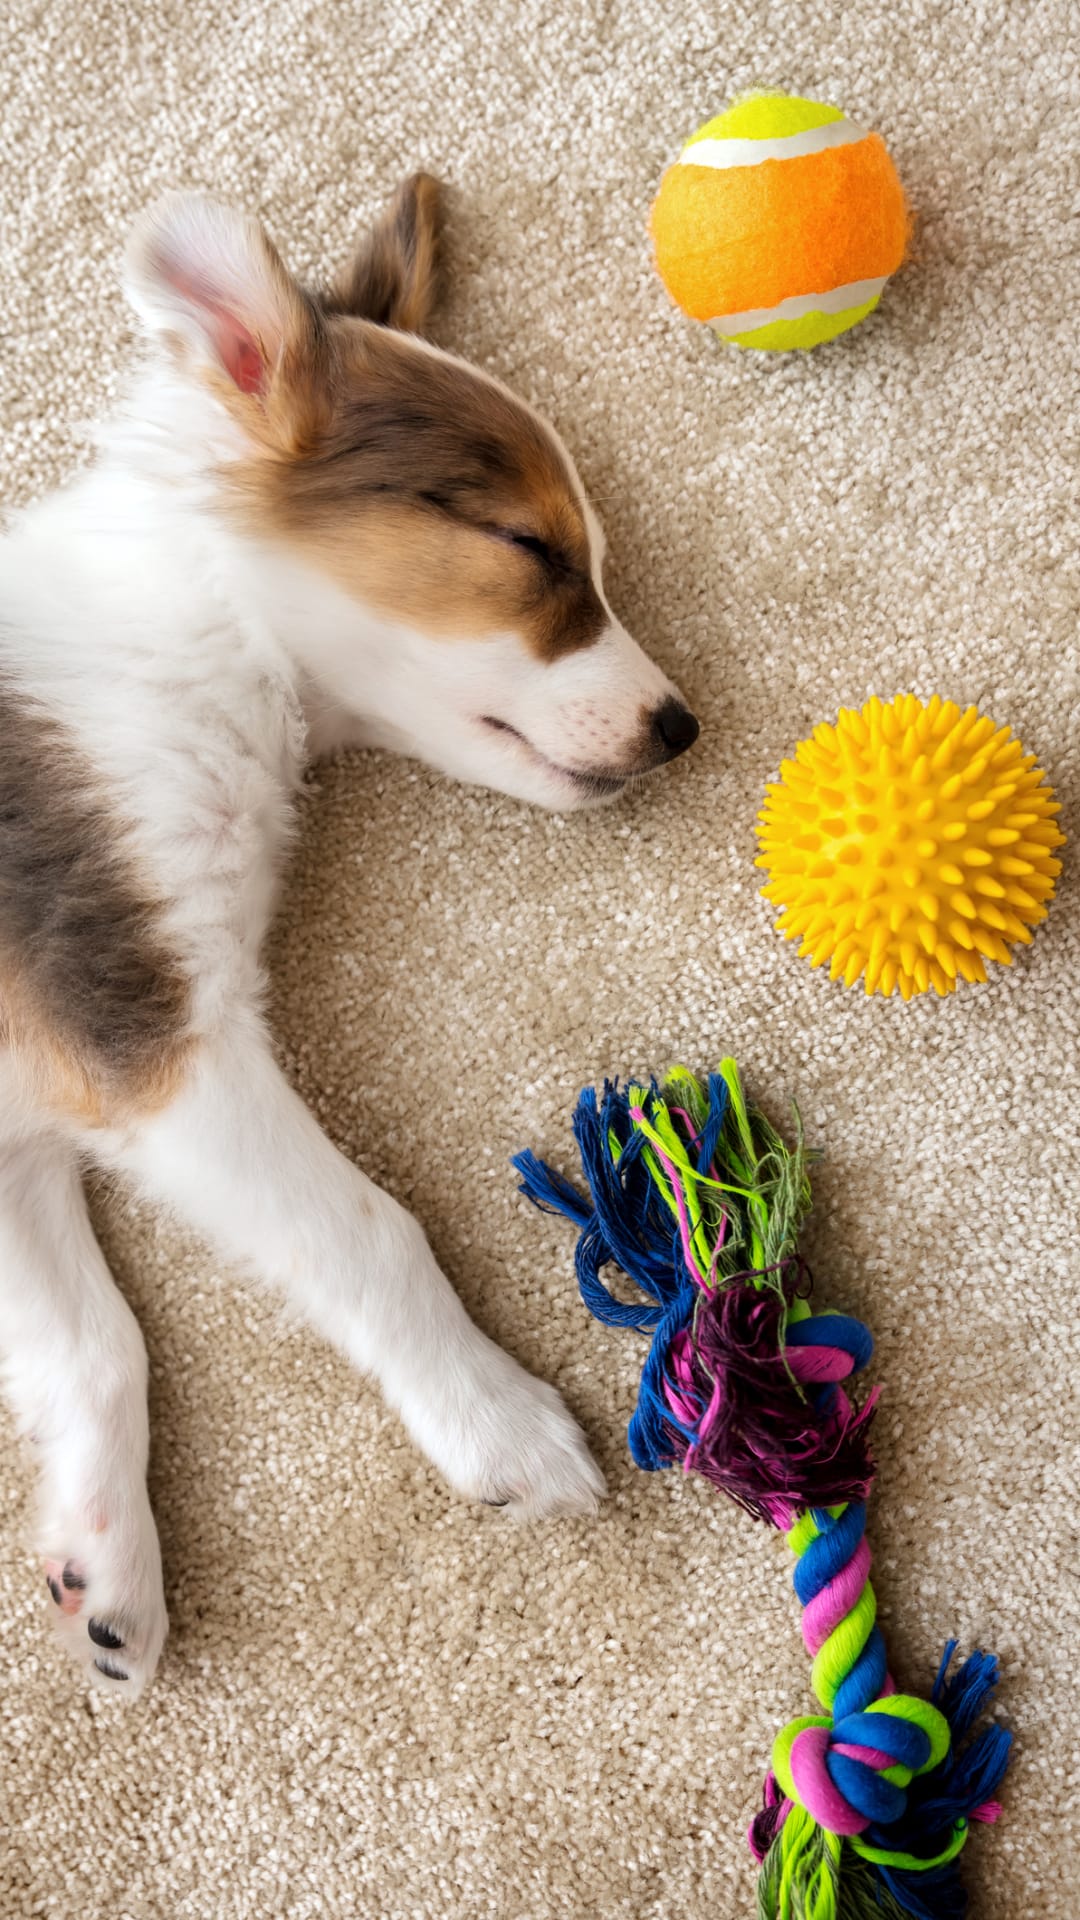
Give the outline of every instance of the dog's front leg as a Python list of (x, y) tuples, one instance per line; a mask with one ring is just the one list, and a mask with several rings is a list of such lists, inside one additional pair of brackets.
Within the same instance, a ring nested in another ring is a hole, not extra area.
[(526, 1372), (474, 1326), (436, 1262), (418, 1223), (334, 1148), (277, 1068), (257, 1016), (244, 1010), (231, 1024), (228, 1035), (199, 1044), (178, 1097), (109, 1147), (107, 1158), (172, 1207), (230, 1257), (285, 1294), (292, 1305), (361, 1369), (374, 1374), (416, 1441), (458, 1490), (476, 1499), (531, 1514), (590, 1509), (604, 1489), (577, 1425), (554, 1390)]
[(106, 1265), (91, 1228), (76, 1160), (69, 1143), (27, 1109), (0, 1062), (0, 1378), (17, 1420), (31, 1438), (40, 1471), (39, 1535), (56, 1629), (67, 1654), (92, 1677), (121, 1696), (137, 1694), (154, 1671), (167, 1630), (160, 1552), (146, 1487), (148, 1442), (147, 1363), (142, 1336)]

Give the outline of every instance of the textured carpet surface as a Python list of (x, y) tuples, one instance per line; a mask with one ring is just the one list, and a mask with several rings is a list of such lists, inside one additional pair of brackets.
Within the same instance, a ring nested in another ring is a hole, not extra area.
[[(1076, 233), (1077, 13), (1067, 0), (952, 8), (917, 0), (815, 6), (537, 0), (122, 4), (15, 0), (5, 54), (3, 487), (10, 502), (49, 487), (78, 460), (80, 423), (109, 403), (131, 345), (115, 269), (128, 220), (166, 184), (200, 184), (256, 208), (299, 271), (328, 271), (401, 173), (421, 163), (450, 182), (450, 293), (436, 336), (511, 381), (562, 428), (608, 523), (612, 600), (690, 696), (704, 724), (699, 748), (646, 791), (594, 817), (552, 818), (372, 755), (342, 759), (314, 782), (273, 954), (275, 1024), (287, 1069), (340, 1145), (414, 1207), (476, 1318), (568, 1396), (608, 1472), (612, 1496), (597, 1521), (518, 1532), (449, 1498), (367, 1386), (161, 1220), (101, 1195), (95, 1217), (151, 1352), (156, 1499), (173, 1630), (156, 1686), (131, 1713), (82, 1693), (50, 1642), (41, 1572), (28, 1549), (31, 1479), (5, 1420), (0, 1467), (0, 1915), (135, 1920), (616, 1916), (645, 1920), (752, 1914), (754, 1877), (742, 1839), (775, 1729), (810, 1700), (784, 1547), (704, 1486), (635, 1473), (623, 1444), (641, 1354), (630, 1338), (594, 1328), (574, 1295), (570, 1234), (517, 1199), (507, 1156), (530, 1143), (569, 1165), (572, 1097), (595, 1076), (735, 1053), (775, 1114), (795, 1095), (826, 1157), (809, 1242), (821, 1298), (864, 1314), (878, 1335), (880, 1485), (872, 1523), (885, 1627), (900, 1677), (925, 1684), (946, 1634), (997, 1648), (1005, 1673), (999, 1711), (1019, 1737), (1003, 1823), (968, 1849), (976, 1920), (1074, 1919), (1078, 1812), (1076, 1447), (1080, 1411), (1076, 1297), (1077, 861), (1068, 857), (1057, 904), (1020, 965), (944, 1003), (871, 1003), (814, 975), (773, 933), (752, 866), (755, 805), (785, 750), (837, 705), (909, 688), (980, 703), (1040, 754), (1077, 833)], [(758, 83), (833, 98), (886, 134), (920, 219), (914, 258), (860, 333), (807, 359), (742, 359), (674, 313), (650, 270), (643, 221), (662, 164), (733, 89)]]

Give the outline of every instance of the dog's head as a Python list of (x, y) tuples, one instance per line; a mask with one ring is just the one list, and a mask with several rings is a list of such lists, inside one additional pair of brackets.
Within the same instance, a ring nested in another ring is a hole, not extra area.
[(438, 192), (422, 174), (407, 182), (334, 290), (309, 294), (291, 277), (256, 221), (198, 196), (171, 196), (142, 221), (128, 250), (128, 293), (153, 331), (166, 336), (182, 374), (214, 392), (238, 431), (224, 474), (224, 498), (256, 548), (283, 606), (302, 589), (305, 632), (289, 637), (328, 699), (365, 718), (372, 735), (456, 775), (559, 809), (588, 804), (674, 758), (693, 743), (699, 727), (676, 690), (616, 620), (603, 593), (603, 537), (568, 453), (551, 427), (495, 380), (419, 338), (435, 297)]

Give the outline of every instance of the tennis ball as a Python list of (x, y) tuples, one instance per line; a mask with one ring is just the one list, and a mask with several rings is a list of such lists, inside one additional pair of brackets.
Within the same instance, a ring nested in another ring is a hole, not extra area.
[(1014, 944), (1029, 944), (1055, 890), (1064, 836), (1055, 820), (1060, 809), (1044, 773), (1007, 727), (935, 695), (926, 705), (909, 694), (841, 711), (835, 725), (821, 724), (782, 765), (759, 815), (759, 866), (769, 877), (763, 896), (781, 910), (777, 927), (815, 967), (828, 961), (831, 978), (889, 996), (897, 989), (905, 1001), (931, 987), (941, 996), (953, 991), (958, 981), (986, 981), (986, 962), (1010, 964)]
[(746, 95), (700, 128), (662, 179), (650, 221), (658, 270), (672, 298), (687, 313), (738, 346), (770, 350), (814, 347), (854, 327), (876, 307), (887, 280), (903, 261), (911, 226), (901, 183), (882, 139), (825, 103), (772, 93)]

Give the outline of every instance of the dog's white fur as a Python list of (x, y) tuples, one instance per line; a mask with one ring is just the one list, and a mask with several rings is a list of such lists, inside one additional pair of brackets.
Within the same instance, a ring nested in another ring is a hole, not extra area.
[[(103, 1684), (134, 1694), (154, 1670), (167, 1629), (160, 1559), (144, 1481), (148, 1446), (143, 1343), (92, 1236), (78, 1176), (84, 1157), (134, 1181), (273, 1288), (379, 1384), (419, 1444), (457, 1490), (531, 1514), (591, 1508), (603, 1482), (559, 1396), (508, 1358), (471, 1323), (413, 1220), (332, 1147), (275, 1066), (261, 1012), (261, 950), (290, 833), (293, 791), (310, 754), (358, 738), (419, 756), (454, 775), (555, 807), (586, 803), (572, 770), (620, 765), (642, 709), (674, 691), (614, 620), (596, 645), (544, 666), (514, 636), (451, 644), (374, 615), (304, 561), (232, 529), (221, 512), (215, 468), (245, 454), (240, 428), (199, 375), (212, 350), (199, 311), (184, 307), (137, 250), (128, 281), (151, 335), (185, 334), (186, 354), (156, 344), (88, 473), (20, 519), (0, 546), (1, 669), (59, 722), (106, 781), (135, 864), (165, 908), (164, 932), (193, 984), (192, 1028), (199, 1041), (180, 1090), (161, 1110), (95, 1127), (34, 1108), (10, 1060), (0, 1053), (0, 1313), (6, 1388), (21, 1426), (35, 1441), (42, 1469), (42, 1549), (62, 1595), (54, 1614), (71, 1655)], [(189, 248), (212, 247), (239, 284), (261, 271), (249, 221), (185, 204)], [(124, 1648), (105, 1655), (85, 1631), (90, 1619), (109, 1621)], [(524, 739), (479, 725), (487, 713), (502, 716)], [(599, 587), (600, 533), (590, 513), (594, 576)], [(60, 1570), (72, 1564), (84, 1586), (63, 1587)]]

